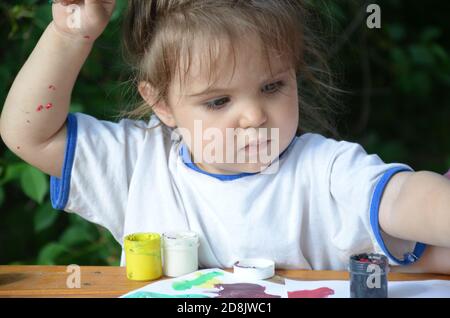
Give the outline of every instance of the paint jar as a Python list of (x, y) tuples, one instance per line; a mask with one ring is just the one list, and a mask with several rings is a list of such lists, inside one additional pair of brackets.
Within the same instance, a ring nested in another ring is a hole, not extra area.
[(370, 253), (372, 254), (362, 253), (364, 254), (351, 255), (349, 267), (350, 275), (350, 298), (387, 298), (388, 296), (387, 281), (388, 283), (387, 277), (389, 270), (387, 257), (381, 254)]
[(124, 245), (126, 261), (126, 269), (128, 280), (145, 281), (157, 279), (162, 276), (161, 245), (161, 236), (156, 233), (135, 233), (125, 237), (124, 241)]
[(190, 273), (198, 270), (198, 255), (199, 239), (197, 233), (188, 231), (186, 232), (179, 232), (163, 233), (163, 267), (164, 275), (171, 277), (176, 277)]

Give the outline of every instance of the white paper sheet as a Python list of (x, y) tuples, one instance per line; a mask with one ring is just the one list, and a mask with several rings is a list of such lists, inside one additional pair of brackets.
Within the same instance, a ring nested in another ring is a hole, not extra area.
[[(277, 284), (262, 280), (244, 280), (231, 273), (218, 269), (205, 269), (180, 277), (155, 282), (121, 296), (121, 298), (225, 298), (229, 297), (238, 298), (341, 298), (350, 298), (350, 281), (306, 281), (285, 279), (285, 285)], [(442, 280), (425, 280), (421, 281), (388, 281), (388, 297), (393, 298), (450, 298), (450, 281)]]

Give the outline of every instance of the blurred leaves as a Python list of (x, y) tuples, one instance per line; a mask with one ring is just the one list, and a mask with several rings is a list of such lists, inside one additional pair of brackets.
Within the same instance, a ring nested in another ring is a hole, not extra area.
[(48, 177), (43, 173), (39, 170), (23, 162), (13, 163), (4, 167), (4, 172), (0, 179), (0, 185), (2, 186), (14, 180), (20, 180), (20, 183), (23, 193), (38, 203), (43, 203), (44, 198), (48, 191)]
[(40, 206), (37, 210), (35, 215), (34, 216), (34, 230), (37, 234), (38, 233), (46, 229), (54, 224), (58, 216), (58, 212), (53, 209), (50, 203), (51, 202), (46, 202), (46, 203)]
[[(441, 30), (434, 27), (427, 27), (418, 36), (419, 41), (406, 47), (396, 45), (390, 50), (391, 62), (394, 67), (394, 74), (397, 78), (396, 83), (401, 91), (406, 94), (412, 94), (421, 97), (429, 96), (432, 90), (432, 83), (436, 81), (444, 84), (448, 84), (448, 76), (450, 73), (450, 61), (449, 56), (445, 49), (439, 44), (434, 41), (439, 39), (442, 33)], [(399, 33), (403, 33), (404, 31), (399, 32), (399, 28), (394, 26), (394, 28), (390, 28), (390, 35), (394, 37), (392, 39), (397, 41), (401, 40), (403, 36), (399, 36)]]
[(39, 170), (31, 166), (27, 166), (22, 172), (20, 178), (21, 186), (24, 193), (29, 197), (38, 203), (42, 204), (44, 197), (48, 191), (48, 177), (43, 173)]
[[(332, 39), (331, 43), (346, 39), (345, 43), (330, 61), (339, 76), (339, 84), (351, 93), (341, 95), (344, 106), (349, 112), (341, 117), (339, 129), (343, 138), (360, 142), (369, 152), (378, 154), (386, 162), (405, 162), (417, 170), (430, 170), (440, 172), (449, 168), (448, 155), (450, 151), (450, 32), (448, 16), (450, 4), (434, 0), (427, 3), (427, 14), (422, 14), (423, 7), (420, 3), (389, 0), (383, 1), (369, 1), (380, 4), (382, 15), (382, 29), (367, 29), (364, 20), (359, 23), (358, 27), (349, 29), (349, 26), (354, 26), (359, 12), (364, 9), (364, 1), (332, 1), (340, 7), (336, 20), (333, 11), (330, 20), (339, 22), (333, 24), (336, 39)], [(324, 0), (313, 3), (326, 13)]]
[(0, 208), (3, 204), (5, 199), (5, 192), (3, 187), (1, 185), (0, 188)]
[(56, 265), (60, 264), (57, 261), (62, 255), (68, 252), (67, 248), (63, 245), (59, 243), (55, 242), (51, 242), (47, 244), (46, 244), (39, 253), (37, 260), (37, 263), (41, 265)]
[(4, 167), (2, 167), (2, 176), (0, 180), (0, 185), (3, 185), (13, 180), (18, 179), (19, 179), (28, 166), (26, 163), (20, 162), (18, 163), (13, 163), (9, 164)]

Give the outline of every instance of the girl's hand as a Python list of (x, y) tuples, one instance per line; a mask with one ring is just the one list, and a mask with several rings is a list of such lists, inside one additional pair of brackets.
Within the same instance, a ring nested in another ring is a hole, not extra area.
[(115, 0), (54, 0), (52, 5), (53, 23), (56, 30), (65, 35), (78, 39), (82, 38), (91, 41), (93, 41), (99, 37), (106, 27), (109, 21), (115, 6)]

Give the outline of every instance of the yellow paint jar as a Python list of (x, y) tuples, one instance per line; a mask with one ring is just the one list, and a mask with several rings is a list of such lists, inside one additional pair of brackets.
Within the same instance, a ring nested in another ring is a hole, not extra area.
[(126, 261), (126, 266), (127, 278), (131, 280), (142, 281), (153, 280), (162, 276), (161, 247), (161, 236), (156, 233), (135, 233), (125, 237), (124, 241), (124, 245)]

